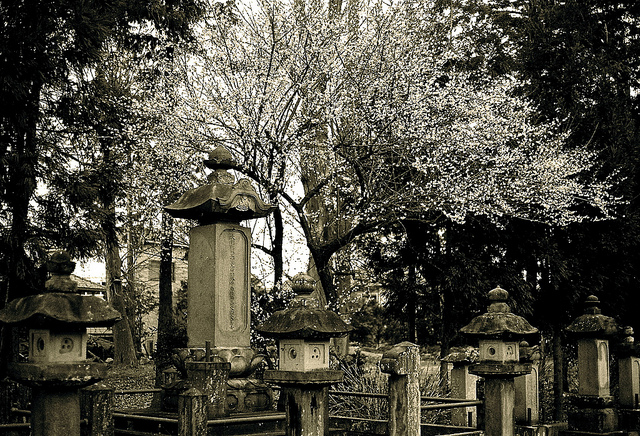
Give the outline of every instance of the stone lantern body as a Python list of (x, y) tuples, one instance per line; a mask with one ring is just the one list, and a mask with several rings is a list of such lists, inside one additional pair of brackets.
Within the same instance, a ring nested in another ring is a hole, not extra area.
[(344, 336), (352, 329), (337, 314), (322, 307), (317, 298), (313, 297), (314, 280), (306, 274), (298, 274), (294, 277), (292, 286), (296, 295), (289, 308), (275, 313), (256, 329), (265, 336), (276, 338), (278, 342), (279, 370), (265, 370), (264, 379), (281, 385), (287, 417), (287, 435), (297, 435), (318, 436), (328, 434), (328, 385), (342, 381), (343, 372), (329, 369), (329, 348), (331, 338)]
[(222, 147), (218, 147), (210, 153), (204, 165), (214, 170), (209, 176), (209, 184), (185, 192), (175, 203), (164, 208), (172, 217), (196, 220), (200, 224), (190, 230), (187, 308), (188, 312), (187, 325), (188, 348), (175, 351), (183, 370), (194, 373), (196, 368), (203, 369), (208, 374), (188, 377), (209, 380), (208, 384), (217, 384), (211, 378), (219, 378), (225, 368), (214, 369), (218, 363), (228, 364), (228, 380), (226, 393), (208, 396), (226, 396), (226, 412), (248, 412), (268, 409), (271, 405), (272, 393), (267, 385), (250, 377), (262, 359), (250, 346), (250, 283), (251, 233), (249, 228), (240, 225), (241, 221), (265, 217), (276, 208), (262, 201), (248, 179), (237, 180), (227, 170), (236, 167), (229, 151)]
[(614, 399), (610, 392), (609, 343), (609, 339), (618, 333), (618, 326), (613, 318), (603, 315), (598, 307), (599, 301), (596, 296), (590, 295), (585, 302), (585, 313), (574, 320), (565, 330), (576, 340), (578, 351), (578, 394), (572, 397), (572, 401), (577, 408), (568, 414), (568, 422), (570, 430), (581, 432), (600, 433), (607, 433), (616, 430), (618, 421), (616, 412), (614, 408)]
[(508, 292), (499, 287), (488, 292), (490, 304), (486, 313), (475, 318), (466, 326), (459, 330), (465, 335), (479, 341), (479, 354), (478, 363), (471, 367), (470, 372), (485, 378), (485, 431), (488, 436), (512, 436), (515, 431), (514, 411), (515, 397), (515, 388), (514, 381), (515, 377), (530, 373), (532, 364), (520, 361), (520, 355), (519, 344), (521, 340), (537, 338), (538, 330), (530, 325), (525, 319), (512, 313), (507, 303)]
[(120, 314), (111, 308), (103, 299), (93, 296), (85, 296), (75, 293), (77, 284), (69, 277), (75, 266), (66, 253), (58, 252), (51, 256), (46, 266), (52, 277), (45, 283), (45, 293), (12, 300), (0, 313), (0, 321), (10, 325), (29, 327), (29, 362), (12, 362), (6, 367), (9, 377), (32, 388), (32, 413), (31, 422), (33, 435), (72, 436), (80, 434), (80, 414), (79, 389), (97, 382), (106, 375), (107, 365), (86, 361), (87, 327), (111, 326), (120, 318)]

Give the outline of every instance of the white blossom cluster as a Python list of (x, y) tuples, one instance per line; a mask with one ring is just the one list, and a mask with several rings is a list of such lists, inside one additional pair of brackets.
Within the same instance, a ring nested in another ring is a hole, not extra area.
[[(352, 228), (392, 219), (436, 213), (460, 222), (471, 214), (518, 217), (562, 225), (584, 219), (583, 206), (588, 205), (592, 215), (607, 219), (616, 200), (609, 194), (611, 182), (593, 180), (589, 175), (595, 157), (585, 149), (565, 149), (565, 135), (556, 124), (533, 125), (534, 107), (512, 92), (518, 81), (512, 77), (487, 74), (482, 63), (473, 69), (460, 66), (477, 54), (470, 35), (484, 24), (469, 20), (464, 25), (449, 26), (452, 17), (435, 11), (431, 0), (403, 0), (391, 5), (368, 5), (354, 0), (346, 2), (341, 11), (332, 11), (319, 3), (264, 0), (257, 6), (238, 6), (229, 13), (215, 15), (202, 24), (200, 52), (177, 63), (180, 90), (172, 107), (174, 133), (200, 144), (227, 146), (248, 170), (263, 178), (262, 187), (294, 206), (301, 218), (315, 225), (317, 235), (327, 226), (345, 221)], [(305, 208), (315, 201), (322, 205)]]

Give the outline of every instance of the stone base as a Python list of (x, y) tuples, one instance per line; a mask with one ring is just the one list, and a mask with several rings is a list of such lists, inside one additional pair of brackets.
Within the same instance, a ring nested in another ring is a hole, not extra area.
[(623, 431), (600, 432), (578, 431), (569, 430), (561, 432), (561, 436), (620, 436), (627, 435), (627, 433)]
[(567, 422), (560, 422), (562, 423), (541, 424), (528, 426), (524, 425), (515, 425), (515, 435), (520, 436), (558, 436), (564, 433), (567, 429)]
[(612, 408), (583, 408), (576, 411), (568, 413), (568, 424), (570, 432), (591, 433), (603, 434), (608, 433), (617, 432), (618, 428), (618, 416), (616, 410)]
[(620, 409), (618, 412), (619, 428), (628, 431), (632, 431), (636, 432), (640, 431), (640, 409)]
[[(225, 407), (226, 413), (240, 413), (255, 412), (271, 410), (273, 402), (273, 392), (270, 386), (260, 380), (254, 379), (232, 379), (227, 381), (226, 394), (226, 403)], [(163, 386), (162, 405), (162, 410), (168, 412), (177, 412), (179, 394), (191, 388), (189, 382), (185, 380), (179, 380), (168, 385)]]
[(270, 386), (260, 380), (254, 379), (230, 379), (227, 384), (227, 408), (230, 413), (241, 413), (271, 410), (273, 402), (273, 392)]

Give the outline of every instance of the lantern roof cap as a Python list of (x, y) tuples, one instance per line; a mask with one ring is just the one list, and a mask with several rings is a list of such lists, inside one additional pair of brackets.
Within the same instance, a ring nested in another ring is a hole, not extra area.
[(70, 278), (75, 266), (67, 252), (59, 251), (51, 255), (46, 263), (47, 269), (51, 275), (45, 284), (45, 289), (44, 293), (28, 296), (10, 301), (0, 312), (0, 323), (27, 325), (31, 327), (46, 327), (56, 325), (94, 326), (111, 326), (122, 317), (120, 313), (113, 309), (106, 301), (99, 297), (76, 294), (77, 283)]
[(209, 176), (209, 183), (203, 186), (188, 190), (174, 203), (165, 207), (165, 211), (175, 218), (181, 218), (198, 220), (201, 225), (211, 224), (217, 222), (239, 222), (244, 220), (267, 217), (276, 207), (261, 200), (249, 179), (243, 178), (236, 182), (235, 177), (226, 170), (234, 167), (235, 163), (232, 158), (230, 152), (223, 147), (218, 147), (210, 153), (209, 159), (205, 161), (205, 165), (215, 170)]
[(618, 326), (615, 320), (608, 316), (603, 315), (599, 306), (600, 301), (596, 295), (591, 295), (586, 298), (584, 305), (585, 307), (584, 314), (576, 318), (566, 329), (566, 331), (576, 337), (606, 338), (614, 336), (618, 333)]
[(107, 327), (112, 325), (121, 318), (120, 313), (110, 307), (106, 301), (98, 297), (67, 293), (55, 293), (46, 293), (28, 296), (10, 301), (4, 309), (0, 310), (0, 322), (8, 324), (17, 324), (32, 327), (44, 327), (65, 325), (86, 326), (98, 327), (103, 326)]
[(483, 339), (519, 340), (525, 338), (536, 337), (538, 333), (538, 329), (530, 325), (528, 321), (522, 317), (511, 313), (509, 305), (506, 302), (509, 296), (507, 291), (499, 287), (488, 292), (488, 297), (490, 301), (487, 312), (472, 319), (470, 323), (460, 329), (460, 332), (468, 336)]
[(326, 339), (343, 336), (353, 329), (334, 312), (321, 307), (319, 300), (312, 295), (315, 285), (315, 280), (307, 274), (300, 273), (295, 275), (292, 281), (292, 289), (297, 294), (287, 309), (276, 312), (257, 328), (257, 331), (267, 336), (282, 339)]

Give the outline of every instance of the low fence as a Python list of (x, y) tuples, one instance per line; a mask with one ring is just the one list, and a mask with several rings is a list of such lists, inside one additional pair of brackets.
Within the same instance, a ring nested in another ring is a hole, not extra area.
[[(139, 411), (135, 412), (114, 409), (109, 416), (96, 415), (84, 416), (81, 422), (83, 434), (94, 436), (100, 434), (133, 435), (143, 436), (165, 434), (180, 435), (181, 424), (192, 411), (186, 410), (179, 414), (144, 412)], [(286, 419), (285, 413), (274, 410), (249, 416), (242, 416), (205, 420), (209, 433), (231, 435), (284, 435), (283, 425)], [(388, 419), (371, 419), (348, 416), (330, 415), (331, 434), (337, 436), (366, 435), (388, 435)], [(428, 403), (420, 406), (421, 411), (446, 410), (482, 406), (482, 401), (471, 401), (463, 399), (434, 397), (420, 397), (421, 402)], [(113, 390), (107, 389), (93, 389), (82, 393), (92, 402), (113, 401), (114, 396), (156, 394), (160, 389)], [(422, 435), (463, 434), (475, 434), (478, 430), (472, 426), (466, 427), (427, 424), (422, 423)], [(336, 391), (329, 391), (330, 396), (341, 397), (356, 397), (368, 399), (375, 399), (388, 402), (389, 394)], [(22, 435), (30, 433), (30, 425), (27, 421), (0, 425), (0, 434)], [(28, 419), (30, 410), (13, 408), (10, 413), (16, 419)], [(95, 429), (103, 429), (103, 434)]]

